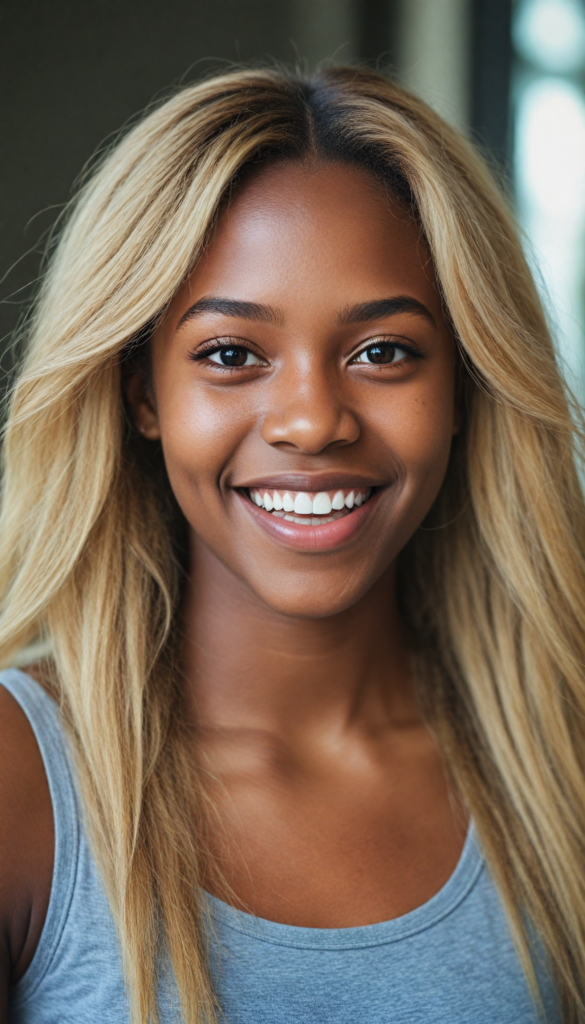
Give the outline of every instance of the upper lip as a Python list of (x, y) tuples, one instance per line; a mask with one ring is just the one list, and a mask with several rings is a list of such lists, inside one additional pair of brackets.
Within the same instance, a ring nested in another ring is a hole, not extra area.
[(352, 488), (373, 488), (387, 485), (389, 481), (358, 474), (345, 472), (318, 472), (314, 473), (296, 473), (276, 474), (252, 478), (231, 485), (238, 489), (257, 489), (298, 491), (310, 493)]

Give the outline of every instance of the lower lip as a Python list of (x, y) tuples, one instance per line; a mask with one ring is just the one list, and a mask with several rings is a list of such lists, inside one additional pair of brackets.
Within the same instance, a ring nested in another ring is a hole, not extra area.
[(263, 529), (279, 542), (298, 551), (311, 552), (334, 550), (350, 542), (371, 516), (378, 502), (382, 488), (375, 491), (365, 503), (345, 516), (321, 526), (305, 526), (277, 517), (255, 505), (252, 501), (240, 492), (235, 491), (248, 512)]

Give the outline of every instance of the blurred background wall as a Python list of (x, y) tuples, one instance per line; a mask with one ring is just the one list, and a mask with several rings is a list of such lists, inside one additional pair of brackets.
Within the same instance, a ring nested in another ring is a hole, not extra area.
[(191, 82), (210, 70), (237, 61), (274, 59), (312, 69), (323, 60), (365, 62), (388, 70), (481, 144), (513, 197), (526, 233), (526, 246), (540, 279), (571, 381), (585, 395), (583, 324), (585, 265), (585, 0), (90, 0), (0, 0), (0, 239), (0, 335), (3, 351), (34, 290), (47, 231), (70, 196), (74, 181), (97, 148), (149, 102), (170, 87)]

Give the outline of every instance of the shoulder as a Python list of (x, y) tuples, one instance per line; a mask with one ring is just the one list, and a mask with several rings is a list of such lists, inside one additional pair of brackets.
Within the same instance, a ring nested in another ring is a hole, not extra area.
[(32, 959), (44, 924), (51, 892), (54, 852), (54, 826), (50, 791), (39, 747), (29, 720), (18, 702), (4, 686), (0, 685), (0, 975), (0, 1000), (5, 1001), (8, 984), (20, 979)]

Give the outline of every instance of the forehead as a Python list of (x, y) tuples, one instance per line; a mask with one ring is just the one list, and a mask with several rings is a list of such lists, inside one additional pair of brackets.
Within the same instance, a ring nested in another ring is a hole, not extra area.
[(259, 294), (251, 295), (249, 291), (282, 292), (284, 298), (322, 291), (335, 298), (349, 289), (359, 299), (363, 292), (387, 294), (388, 288), (421, 293), (420, 300), (428, 302), (436, 288), (428, 251), (412, 213), (389, 194), (383, 184), (362, 168), (340, 163), (282, 161), (264, 168), (253, 174), (235, 193), (216, 225), (206, 252), (191, 275), (189, 292), (236, 295), (242, 298), (261, 298)]

